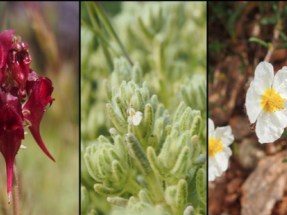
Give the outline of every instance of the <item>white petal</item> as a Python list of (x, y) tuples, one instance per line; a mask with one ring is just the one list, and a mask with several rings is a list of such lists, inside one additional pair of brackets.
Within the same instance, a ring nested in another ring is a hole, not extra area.
[(133, 116), (135, 114), (135, 110), (133, 108), (129, 108), (128, 111), (130, 116)]
[(257, 119), (259, 115), (262, 110), (261, 104), (261, 95), (259, 95), (255, 89), (254, 84), (254, 80), (253, 83), (252, 81), (248, 90), (247, 89), (246, 102), (246, 111), (249, 118), (250, 123), (254, 123)]
[(208, 180), (210, 181), (214, 181), (216, 177), (217, 171), (218, 173), (216, 166), (213, 164), (212, 163), (211, 158), (209, 158), (209, 162), (208, 173)]
[(132, 122), (133, 120), (133, 119), (130, 115), (128, 118), (128, 122)]
[(208, 175), (209, 181), (214, 181), (216, 177), (220, 176), (222, 173), (221, 169), (214, 157), (209, 157), (208, 166)]
[(214, 131), (215, 128), (214, 123), (209, 117), (208, 122), (208, 129), (209, 133)]
[(287, 98), (284, 102), (284, 104), (283, 104), (285, 108), (284, 109), (280, 111), (283, 115), (287, 116)]
[(283, 67), (282, 69), (277, 72), (274, 78), (274, 81), (272, 87), (273, 89), (274, 87), (275, 91), (280, 93), (281, 97), (286, 98), (287, 98), (287, 67)]
[(262, 95), (263, 94), (265, 89), (267, 89), (271, 88), (273, 82), (274, 74), (273, 66), (270, 63), (266, 62), (263, 62), (259, 63), (255, 70), (254, 85), (257, 92), (257, 93)]
[(142, 116), (142, 112), (138, 111), (136, 113), (137, 116)]
[(287, 126), (287, 117), (284, 111), (278, 111), (271, 113), (264, 111), (262, 111), (259, 116), (257, 121), (256, 128), (256, 133), (259, 139), (260, 144), (261, 143), (266, 143), (273, 142), (281, 137), (285, 127)]
[(229, 126), (226, 126), (222, 127), (217, 127), (215, 131), (215, 138), (218, 139), (220, 138), (221, 139), (224, 146), (228, 146), (234, 141), (234, 137), (232, 133), (231, 127)]
[(142, 119), (142, 113), (138, 111), (137, 113), (136, 111), (136, 114), (133, 118), (133, 124), (135, 125), (139, 125)]
[(24, 145), (21, 145), (20, 148), (22, 149), (26, 149), (28, 148)]
[(219, 165), (220, 163), (220, 166), (222, 171), (226, 171), (228, 167), (229, 157), (231, 156), (232, 152), (230, 148), (228, 147), (224, 147), (223, 151), (220, 153), (214, 156)]
[(208, 171), (209, 181), (212, 181), (216, 179), (214, 178), (221, 176), (223, 172), (227, 170), (229, 158), (232, 152), (231, 151), (229, 147), (225, 147), (221, 153), (216, 155), (213, 157), (209, 157), (209, 161), (208, 162), (209, 166), (208, 167)]

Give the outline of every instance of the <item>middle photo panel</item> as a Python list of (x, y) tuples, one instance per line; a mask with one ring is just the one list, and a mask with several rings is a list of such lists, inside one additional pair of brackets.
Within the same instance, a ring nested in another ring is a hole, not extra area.
[(206, 2), (82, 2), (81, 46), (81, 200), (81, 214), (86, 215), (94, 213), (103, 214), (164, 214), (177, 215), (206, 214), (207, 184), (207, 144), (206, 135), (207, 131), (206, 48)]

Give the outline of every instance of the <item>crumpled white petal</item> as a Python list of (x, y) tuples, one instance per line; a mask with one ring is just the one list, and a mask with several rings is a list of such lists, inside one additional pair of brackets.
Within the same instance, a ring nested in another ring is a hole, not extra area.
[(142, 119), (142, 113), (140, 111), (134, 112), (136, 111), (132, 108), (129, 108), (128, 112), (129, 114), (128, 120), (129, 124), (131, 121), (135, 126), (139, 125)]
[(222, 151), (218, 151), (214, 156), (209, 156), (208, 169), (208, 180), (211, 181), (215, 180), (215, 178), (221, 176), (223, 172), (227, 170), (228, 166), (229, 158), (231, 156), (232, 152), (230, 148), (228, 146), (234, 141), (234, 137), (230, 126), (218, 127), (215, 130), (213, 121), (210, 118), (208, 122), (209, 130), (209, 138), (212, 138), (221, 139), (221, 143), (223, 147)]
[(256, 92), (261, 95), (264, 94), (265, 89), (267, 89), (271, 88), (273, 82), (274, 74), (273, 66), (270, 63), (266, 62), (262, 62), (260, 63), (259, 63), (255, 70), (254, 85)]
[(209, 181), (214, 181), (216, 177), (218, 177), (222, 175), (222, 173), (226, 171), (228, 167), (229, 157), (231, 156), (232, 152), (230, 148), (229, 147), (225, 147), (222, 152), (215, 156), (209, 158), (209, 162), (208, 173)]
[(213, 132), (215, 129), (214, 122), (210, 119), (208, 119), (208, 129), (209, 133)]
[(261, 99), (262, 95), (259, 95), (255, 89), (254, 82), (251, 82), (250, 86), (247, 92), (246, 99), (246, 111), (249, 118), (250, 123), (255, 123), (259, 115), (262, 110), (261, 104)]
[(259, 139), (260, 144), (261, 143), (268, 143), (273, 142), (281, 137), (285, 127), (287, 126), (287, 117), (285, 113), (284, 112), (286, 111), (278, 111), (270, 113), (265, 111), (262, 111), (259, 116), (256, 125), (256, 133)]
[(133, 124), (137, 126), (138, 125), (139, 125), (142, 119), (142, 113), (138, 111), (137, 111), (134, 117), (133, 118)]
[(215, 138), (218, 139), (220, 138), (224, 146), (228, 146), (234, 141), (234, 137), (232, 133), (231, 127), (229, 126), (225, 126), (223, 127), (217, 127), (215, 131)]
[(277, 72), (274, 78), (274, 79), (273, 83), (272, 88), (274, 88), (276, 92), (279, 92), (281, 97), (283, 98), (287, 98), (287, 67), (283, 67), (282, 69)]

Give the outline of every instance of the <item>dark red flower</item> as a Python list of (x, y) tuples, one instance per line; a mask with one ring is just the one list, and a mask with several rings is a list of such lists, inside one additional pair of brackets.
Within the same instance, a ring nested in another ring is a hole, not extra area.
[(51, 96), (53, 89), (52, 82), (47, 78), (38, 76), (36, 72), (29, 68), (32, 60), (28, 50), (28, 46), (26, 43), (22, 42), (20, 37), (14, 37), (14, 29), (4, 31), (0, 35), (0, 149), (6, 161), (7, 177), (7, 188), (9, 203), (11, 194), (13, 174), (13, 166), (16, 155), (21, 145), (21, 142), (24, 138), (24, 121), (30, 126), (29, 128), (34, 138), (43, 151), (54, 161), (55, 161), (46, 148), (40, 134), (40, 123), (44, 114), (47, 109), (47, 105), (51, 105), (54, 100)]
[(0, 36), (0, 86), (5, 82), (8, 76), (6, 71), (7, 69), (7, 61), (8, 53), (12, 45), (12, 43), (14, 35), (14, 29), (9, 29), (11, 30), (6, 30), (1, 33)]
[(7, 188), (8, 198), (10, 202), (10, 199), (12, 186), (13, 170), (13, 164), (17, 153), (20, 147), (22, 139), (24, 139), (24, 132), (23, 117), (22, 113), (21, 104), (18, 98), (17, 93), (15, 96), (15, 90), (13, 89), (9, 92), (2, 88), (0, 88), (0, 123), (1, 121), (0, 128), (0, 150), (4, 157), (6, 162), (7, 180)]
[(24, 90), (25, 86), (28, 76), (29, 71), (29, 67), (32, 61), (31, 57), (28, 50), (28, 46), (26, 43), (22, 42), (17, 42), (12, 45), (8, 56), (8, 60), (7, 61), (9, 70), (11, 73), (13, 79), (17, 84), (21, 90), (22, 91)]
[(31, 72), (29, 75), (26, 89), (29, 97), (23, 108), (24, 118), (28, 120), (31, 125), (29, 128), (34, 138), (38, 144), (48, 157), (55, 161), (51, 155), (46, 148), (42, 140), (40, 133), (40, 123), (44, 114), (47, 109), (47, 105), (51, 105), (54, 100), (51, 96), (52, 92), (53, 92), (53, 88), (51, 80), (45, 77), (38, 76), (35, 72)]

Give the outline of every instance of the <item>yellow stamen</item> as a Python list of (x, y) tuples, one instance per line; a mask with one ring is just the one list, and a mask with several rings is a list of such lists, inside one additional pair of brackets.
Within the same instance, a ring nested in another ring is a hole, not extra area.
[(211, 157), (215, 156), (216, 154), (221, 152), (223, 149), (223, 144), (221, 143), (221, 139), (211, 138), (209, 138), (208, 145), (208, 156)]
[(130, 113), (131, 118), (134, 118), (136, 115), (135, 111), (133, 110), (131, 110)]
[(264, 93), (261, 98), (261, 107), (267, 112), (275, 112), (285, 108), (284, 105), (284, 103), (285, 99), (281, 97), (280, 93), (278, 91), (277, 94), (273, 88), (269, 89), (266, 89), (264, 92)]

